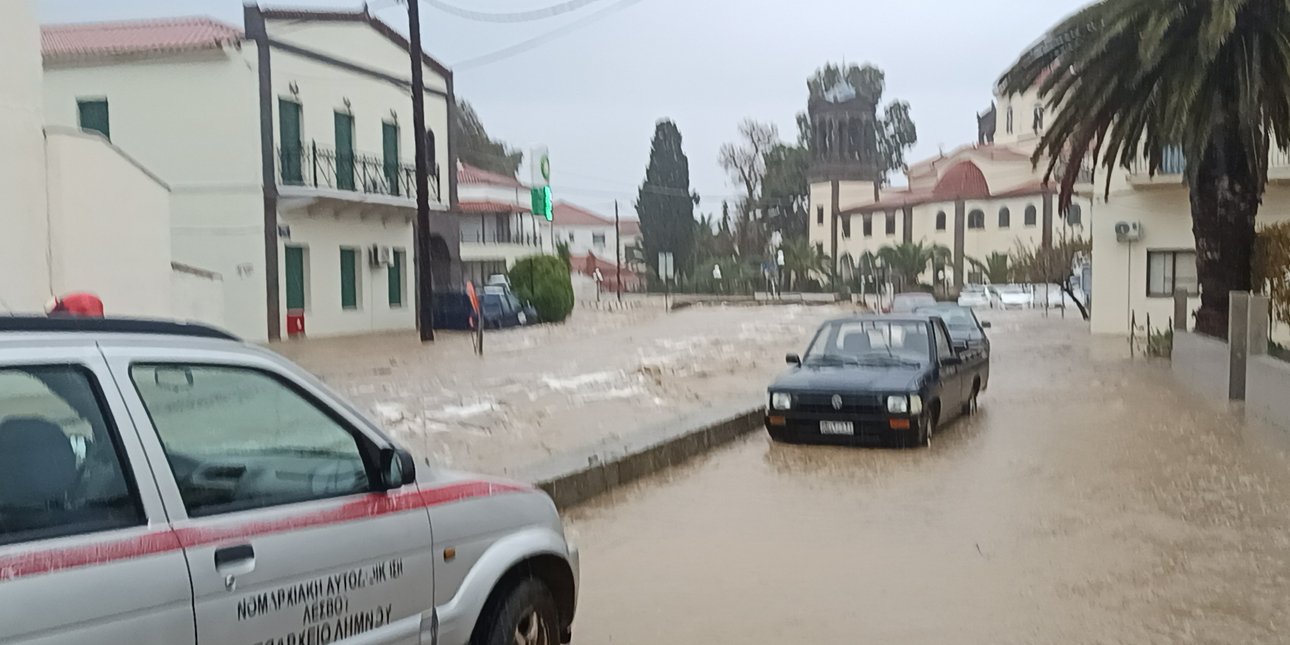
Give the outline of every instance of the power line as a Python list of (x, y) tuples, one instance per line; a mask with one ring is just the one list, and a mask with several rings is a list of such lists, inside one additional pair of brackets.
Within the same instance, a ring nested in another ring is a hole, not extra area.
[(540, 35), (493, 52), (455, 63), (451, 67), (455, 70), (460, 70), (478, 67), (499, 61), (550, 41), (557, 37), (592, 23), (611, 14), (638, 3), (643, 0), (620, 0), (599, 11)]
[(524, 11), (497, 13), (481, 12), (463, 8), (437, 0), (421, 0), (426, 4), (445, 13), (466, 19), (484, 22), (507, 23), (526, 22), (550, 18), (580, 9), (599, 0), (571, 0), (543, 8)]

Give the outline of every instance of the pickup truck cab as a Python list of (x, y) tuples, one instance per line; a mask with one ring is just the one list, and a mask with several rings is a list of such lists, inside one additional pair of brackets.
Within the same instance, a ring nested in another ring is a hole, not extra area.
[(212, 328), (154, 321), (0, 317), (0, 642), (12, 644), (304, 645), (310, 643), (484, 645), (569, 642), (576, 601), (579, 562), (549, 496), (526, 484), (463, 474), (416, 462), (408, 452), (312, 376), (266, 349), (248, 345)]
[(788, 354), (789, 369), (770, 384), (765, 424), (771, 438), (778, 441), (824, 443), (857, 443), (893, 440), (906, 446), (928, 446), (940, 425), (957, 417), (974, 413), (984, 379), (979, 363), (966, 361), (954, 347), (944, 321), (935, 315), (867, 315), (827, 321), (818, 330), (804, 356)]

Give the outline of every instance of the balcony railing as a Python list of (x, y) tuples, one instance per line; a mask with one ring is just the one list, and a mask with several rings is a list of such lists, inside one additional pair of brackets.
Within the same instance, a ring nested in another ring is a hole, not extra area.
[[(298, 186), (400, 197), (415, 201), (415, 165), (398, 162), (388, 162), (383, 158), (325, 147), (311, 142), (308, 146), (279, 148), (277, 170), (279, 184), (285, 186)], [(439, 169), (437, 164), (430, 169), (429, 186), (432, 201), (440, 201)]]

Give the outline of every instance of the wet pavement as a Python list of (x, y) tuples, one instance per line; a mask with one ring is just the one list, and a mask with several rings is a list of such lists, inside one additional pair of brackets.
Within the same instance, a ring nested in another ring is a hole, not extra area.
[(978, 416), (946, 425), (928, 450), (853, 449), (772, 444), (762, 432), (687, 465), (616, 491), (571, 512), (567, 521), (582, 547), (582, 588), (575, 643), (701, 645), (768, 643), (846, 644), (1290, 643), (1290, 442), (1281, 431), (1244, 425), (1237, 413), (1205, 408), (1171, 384), (1165, 365), (1127, 360), (1121, 341), (1090, 338), (1083, 323), (1025, 312), (994, 317), (992, 381)]

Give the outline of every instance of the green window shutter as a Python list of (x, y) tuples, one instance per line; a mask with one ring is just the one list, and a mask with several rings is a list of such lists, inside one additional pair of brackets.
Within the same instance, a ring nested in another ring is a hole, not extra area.
[(395, 249), (392, 253), (391, 263), (388, 270), (388, 287), (389, 303), (390, 307), (401, 307), (403, 303), (403, 277), (405, 252), (401, 250)]
[(286, 246), (285, 251), (285, 268), (286, 304), (288, 310), (305, 309), (305, 303), (304, 248), (298, 246)]
[(396, 196), (400, 194), (400, 187), (399, 183), (400, 175), (399, 146), (399, 128), (395, 123), (383, 122), (382, 127), (383, 151), (383, 168), (389, 194)]
[(104, 99), (94, 99), (90, 100), (78, 100), (78, 114), (80, 129), (98, 132), (110, 140), (109, 114), (108, 101)]
[(336, 188), (343, 190), (355, 190), (355, 184), (354, 121), (352, 115), (335, 111), (334, 115), (336, 158)]
[(343, 309), (356, 309), (358, 305), (357, 298), (357, 251), (353, 249), (341, 248), (340, 253), (340, 270), (341, 304)]
[(281, 179), (284, 184), (301, 184), (303, 180), (303, 147), (301, 125), (301, 104), (285, 99), (279, 99), (279, 123), (280, 131), (279, 136), (281, 175)]

